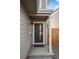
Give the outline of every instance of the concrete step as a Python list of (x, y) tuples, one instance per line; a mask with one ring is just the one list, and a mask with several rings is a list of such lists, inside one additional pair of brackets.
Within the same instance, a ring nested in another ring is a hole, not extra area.
[(55, 55), (53, 53), (49, 53), (47, 48), (43, 47), (35, 47), (37, 48), (32, 48), (28, 56), (29, 59), (53, 59), (53, 55)]

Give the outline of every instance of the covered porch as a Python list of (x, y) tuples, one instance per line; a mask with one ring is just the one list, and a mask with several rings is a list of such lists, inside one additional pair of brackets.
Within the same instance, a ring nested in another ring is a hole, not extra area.
[(44, 48), (45, 47), (46, 48), (47, 46), (48, 50), (46, 51), (53, 53), (52, 51), (52, 47), (51, 34), (50, 29), (51, 31), (50, 26), (50, 18), (49, 17), (50, 13), (47, 13), (46, 15), (46, 12), (44, 16), (42, 13), (38, 16), (39, 15), (35, 16), (35, 15), (30, 16), (31, 20), (32, 28), (33, 29), (32, 32), (32, 47), (38, 47), (38, 48), (40, 47)]
[[(33, 0), (35, 1), (31, 0), (26, 1), (28, 0), (20, 0), (23, 2), (21, 4), (23, 5), (26, 12), (27, 12), (29, 18), (30, 18), (29, 22), (30, 20), (30, 24), (32, 28), (31, 29), (32, 31), (28, 33), (31, 34), (32, 38), (31, 41), (32, 39), (31, 46), (31, 47), (29, 51), (28, 52), (28, 58), (31, 59), (52, 59), (53, 55), (54, 55), (52, 50), (52, 46), (51, 33), (51, 16), (50, 16), (53, 11), (46, 8), (42, 9), (39, 9), (38, 6), (38, 0)], [(45, 1), (47, 2), (48, 0)], [(47, 5), (46, 6), (47, 8)]]
[(37, 58), (41, 59), (43, 58), (46, 59), (52, 59), (54, 55), (52, 50), (52, 46), (51, 33), (51, 29), (50, 25), (51, 27), (50, 21), (51, 23), (51, 19), (49, 15), (52, 13), (50, 13), (46, 12), (48, 13), (43, 13), (39, 14), (38, 12), (38, 14), (34, 14), (29, 16), (31, 18), (30, 22), (31, 20), (32, 30), (32, 47), (28, 55), (29, 59), (39, 59)]

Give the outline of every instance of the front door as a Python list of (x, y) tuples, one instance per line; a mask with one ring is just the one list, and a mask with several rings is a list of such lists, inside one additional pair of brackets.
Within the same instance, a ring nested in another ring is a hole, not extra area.
[(35, 42), (34, 46), (43, 46), (43, 23), (35, 23), (34, 26), (34, 44)]

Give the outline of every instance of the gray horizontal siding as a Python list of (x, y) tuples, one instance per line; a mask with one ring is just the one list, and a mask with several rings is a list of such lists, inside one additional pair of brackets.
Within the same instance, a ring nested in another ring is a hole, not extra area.
[(20, 59), (25, 59), (25, 57), (26, 57), (31, 46), (31, 35), (28, 33), (31, 32), (31, 28), (32, 28), (30, 24), (30, 22), (28, 16), (22, 7), (21, 6), (20, 13)]

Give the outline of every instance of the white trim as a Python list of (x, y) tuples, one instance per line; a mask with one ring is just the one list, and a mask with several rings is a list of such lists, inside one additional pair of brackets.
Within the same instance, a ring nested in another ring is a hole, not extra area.
[(32, 43), (34, 43), (34, 23), (33, 26), (33, 38)]
[[(42, 10), (42, 0), (39, 0), (39, 9)], [(45, 11), (47, 9), (47, 5), (48, 1), (46, 0), (45, 2), (46, 6)]]
[[(44, 22), (33, 22), (33, 43), (31, 44), (45, 44), (45, 39), (44, 41), (45, 36), (44, 35)], [(34, 24), (36, 23), (43, 23), (43, 43), (35, 43), (34, 40), (35, 40), (34, 35)]]
[(48, 9), (41, 9), (43, 8), (39, 9), (40, 10), (50, 10)]
[(51, 34), (51, 19), (52, 21), (51, 16), (49, 16), (49, 52), (52, 52), (52, 45)]
[(41, 8), (42, 4), (42, 2), (41, 4), (42, 0), (39, 0), (39, 10)]
[(32, 43), (35, 44), (45, 44), (43, 43)]
[(46, 1), (46, 10), (47, 8), (47, 0)]

